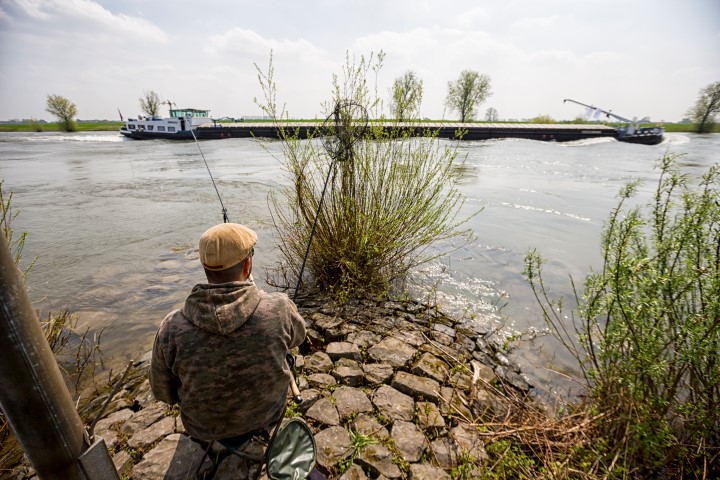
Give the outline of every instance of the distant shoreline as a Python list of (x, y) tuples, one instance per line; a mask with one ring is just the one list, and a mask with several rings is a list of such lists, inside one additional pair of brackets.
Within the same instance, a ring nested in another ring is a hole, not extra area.
[[(25, 123), (0, 123), (0, 132), (59, 132), (63, 131), (59, 123)], [(115, 121), (98, 121), (96, 122), (76, 122), (77, 128), (76, 132), (99, 131), (118, 131), (125, 122)], [(665, 133), (695, 133), (693, 124), (675, 123), (664, 123)], [(505, 123), (509, 124), (526, 123), (530, 122), (475, 122), (479, 124), (488, 123)], [(716, 124), (713, 133), (720, 133), (720, 124)], [(573, 121), (560, 121), (555, 123), (561, 124), (566, 123), (577, 123)], [(645, 123), (640, 126), (655, 126), (655, 123)], [(607, 124), (607, 125), (618, 126), (621, 124)], [(313, 120), (301, 120), (304, 121), (315, 121)], [(449, 120), (443, 120), (445, 123)]]

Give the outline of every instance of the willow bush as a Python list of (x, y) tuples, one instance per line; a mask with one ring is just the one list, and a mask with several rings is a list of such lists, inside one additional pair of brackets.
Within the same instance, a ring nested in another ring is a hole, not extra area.
[(381, 101), (368, 80), (373, 74), (376, 80), (384, 58), (382, 53), (357, 60), (346, 57), (341, 77), (333, 76), (332, 100), (323, 106), (328, 121), (305, 139), (281, 122), (287, 115), (276, 107), (272, 60), (267, 73), (258, 71), (265, 98), (262, 109), (276, 121), (276, 127), (282, 131), (282, 163), (291, 176), (289, 186), (270, 198), (283, 258), (283, 274), (288, 282), (299, 277), (317, 212), (317, 221), (307, 259), (305, 286), (314, 286), (341, 298), (351, 295), (385, 293), (394, 282), (404, 278), (410, 269), (439, 255), (427, 249), (431, 243), (456, 237), (469, 238), (469, 231), (461, 229), (463, 222), (458, 215), (463, 199), (457, 187), (463, 164), (453, 144), (440, 142), (435, 131), (409, 132), (396, 122), (385, 128)]
[(576, 296), (578, 307), (571, 327), (563, 322), (562, 302), (550, 299), (542, 283), (541, 258), (537, 252), (531, 252), (526, 259), (526, 274), (541, 305), (548, 325), (578, 360), (590, 393), (591, 407), (603, 417), (598, 427), (608, 446), (606, 468), (611, 475), (647, 476), (678, 475), (683, 478), (713, 478), (720, 473), (720, 167), (716, 164), (694, 186), (689, 176), (679, 173), (672, 155), (667, 155), (660, 161), (660, 175), (653, 203), (646, 208), (626, 206), (637, 190), (637, 183), (630, 184), (620, 192), (618, 206), (612, 211), (602, 236), (603, 269), (586, 277), (582, 294)]

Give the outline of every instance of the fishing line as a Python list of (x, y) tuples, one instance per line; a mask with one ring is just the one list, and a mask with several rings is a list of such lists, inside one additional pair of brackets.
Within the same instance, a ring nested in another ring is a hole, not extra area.
[[(331, 159), (331, 161), (315, 215), (302, 264), (293, 296), (294, 301), (301, 285), (304, 271), (328, 184), (336, 162), (351, 160), (353, 144), (360, 138), (364, 136), (368, 126), (367, 111), (363, 106), (351, 101), (336, 102), (335, 107), (323, 124), (323, 134), (322, 139), (323, 145)], [(353, 123), (353, 113), (359, 113), (356, 117), (360, 119), (359, 125)], [(332, 119), (333, 125), (332, 129), (329, 125)], [(344, 126), (343, 122), (350, 124)]]
[(221, 205), (223, 218), (224, 223), (229, 223), (229, 220), (226, 209), (223, 202), (208, 164), (206, 160), (203, 152), (191, 126), (190, 131), (195, 142), (206, 167), (216, 193)]

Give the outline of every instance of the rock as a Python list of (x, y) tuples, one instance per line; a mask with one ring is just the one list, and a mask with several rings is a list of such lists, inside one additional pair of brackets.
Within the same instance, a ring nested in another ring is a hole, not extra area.
[(449, 377), (448, 383), (452, 386), (466, 391), (470, 389), (470, 385), (472, 380), (472, 376), (466, 372), (456, 371)]
[(364, 382), (365, 376), (363, 371), (356, 362), (351, 362), (356, 365), (339, 365), (331, 372), (332, 376), (337, 380), (337, 382), (343, 385), (348, 385), (352, 387), (356, 387), (361, 386)]
[[(118, 473), (121, 477), (129, 475), (132, 469), (133, 464), (133, 460), (127, 451), (121, 449), (112, 457), (113, 463)], [(108, 448), (110, 450), (109, 445)]]
[(360, 331), (349, 333), (345, 341), (352, 343), (356, 345), (361, 349), (365, 349), (380, 342), (381, 336), (369, 331), (365, 330), (360, 330)]
[[(410, 330), (406, 329), (402, 331), (394, 333), (391, 336), (416, 348), (428, 342), (421, 332), (416, 330)], [(415, 328), (415, 326), (411, 324), (413, 326), (409, 328)]]
[(376, 475), (383, 475), (388, 478), (400, 478), (402, 473), (397, 465), (393, 461), (393, 456), (391, 451), (385, 446), (378, 444), (371, 444), (362, 449), (356, 458), (356, 463), (367, 468), (372, 473)]
[(344, 358), (350, 359), (358, 362), (362, 360), (362, 356), (359, 348), (356, 344), (348, 342), (334, 342), (327, 345), (326, 351), (330, 358), (334, 361)]
[(449, 370), (449, 366), (446, 362), (431, 354), (426, 352), (420, 358), (411, 369), (411, 372), (416, 375), (429, 377), (439, 382), (443, 382), (447, 377)]
[(343, 427), (335, 426), (324, 430), (314, 435), (317, 449), (317, 463), (326, 469), (329, 469), (339, 462), (350, 457), (353, 451), (351, 438), (349, 433)]
[(424, 429), (431, 428), (445, 428), (445, 421), (438, 408), (434, 403), (428, 402), (417, 402), (416, 407), (417, 417), (419, 426)]
[(340, 416), (343, 419), (355, 414), (373, 411), (373, 406), (365, 393), (358, 389), (341, 386), (336, 389), (333, 393), (333, 397), (335, 398), (335, 405)]
[(372, 402), (385, 417), (400, 420), (412, 421), (414, 417), (414, 402), (411, 396), (406, 395), (391, 387), (383, 385), (376, 390), (373, 396)]
[(387, 383), (392, 377), (394, 370), (392, 366), (380, 363), (375, 363), (371, 364), (364, 364), (363, 369), (367, 383), (371, 385)]
[[(200, 445), (192, 441), (186, 436), (179, 434), (172, 434), (165, 438), (154, 448), (145, 455), (140, 463), (134, 466), (132, 470), (132, 478), (147, 480), (178, 480), (193, 477), (196, 466), (204, 452)], [(207, 471), (213, 467), (210, 458), (205, 458), (201, 472)]]
[(416, 350), (404, 342), (392, 337), (387, 337), (379, 343), (371, 347), (368, 351), (369, 356), (379, 363), (384, 363), (398, 368), (403, 367), (410, 361), (416, 352)]
[(456, 334), (456, 333), (455, 329), (449, 326), (439, 323), (433, 325), (432, 330), (434, 332), (439, 332), (451, 338), (455, 338)]
[(310, 349), (314, 350), (318, 350), (322, 348), (324, 344), (324, 338), (320, 333), (315, 330), (311, 328), (306, 328), (306, 342)]
[(467, 405), (467, 400), (461, 391), (448, 387), (440, 387), (440, 394), (441, 398), (439, 402), (439, 407), (443, 416), (448, 417), (448, 416), (459, 417), (469, 421), (473, 417)]
[(520, 374), (512, 370), (511, 368), (503, 366), (498, 366), (495, 370), (496, 374), (501, 378), (519, 390), (523, 392), (529, 392), (532, 388), (529, 379), (526, 375)]
[(431, 442), (430, 448), (438, 465), (444, 469), (450, 469), (457, 466), (460, 452), (455, 442), (445, 437), (440, 437)]
[(428, 399), (437, 402), (439, 395), (440, 386), (437, 381), (432, 379), (418, 376), (401, 371), (399, 371), (395, 376), (391, 386), (399, 391), (409, 395), (418, 400), (423, 400)]
[(420, 429), (414, 423), (397, 420), (394, 424), (391, 433), (395, 445), (407, 462), (415, 462), (419, 461), (423, 453), (427, 447), (427, 439)]
[(485, 461), (489, 458), (484, 447), (484, 442), (474, 427), (461, 424), (451, 430), (449, 434), (449, 438), (453, 439), (463, 453), (469, 456), (474, 460), (479, 461)]
[(451, 477), (443, 470), (430, 464), (410, 464), (410, 480), (450, 480)]
[(363, 413), (358, 415), (353, 424), (353, 428), (357, 433), (371, 437), (380, 441), (382, 441), (390, 437), (388, 430), (378, 422), (376, 418), (370, 415)]
[(120, 430), (122, 434), (130, 434), (146, 428), (154, 423), (164, 417), (165, 408), (165, 404), (158, 402), (133, 414), (123, 425)]
[(313, 406), (308, 409), (306, 413), (307, 417), (326, 425), (333, 426), (339, 425), (340, 421), (340, 418), (337, 410), (330, 400), (326, 398), (322, 398), (316, 402)]
[(94, 427), (95, 431), (106, 430), (110, 429), (114, 425), (123, 424), (132, 417), (136, 413), (129, 409), (124, 409), (115, 412), (99, 420)]
[(456, 343), (464, 349), (469, 353), (473, 352), (477, 344), (472, 339), (467, 336), (463, 334), (458, 332), (455, 337)]
[(135, 396), (135, 400), (141, 408), (146, 408), (156, 401), (151, 389), (148, 378), (138, 387), (138, 388), (134, 394)]
[(315, 373), (317, 374), (312, 374), (307, 377), (308, 384), (312, 387), (317, 388), (321, 390), (327, 389), (329, 387), (336, 385), (336, 381), (331, 375), (322, 373)]
[(450, 336), (442, 332), (433, 330), (429, 333), (430, 338), (443, 345), (448, 346), (453, 343), (453, 337)]
[(171, 416), (170, 417), (166, 417), (142, 430), (138, 431), (129, 438), (127, 445), (134, 449), (142, 449), (173, 433), (175, 428), (175, 418)]
[(306, 389), (301, 391), (301, 395), (303, 400), (297, 407), (300, 412), (304, 414), (311, 407), (319, 400), (323, 397), (320, 391), (316, 389)]
[(312, 315), (311, 314), (310, 319), (316, 326), (322, 330), (325, 330), (336, 327), (342, 323), (342, 318), (336, 315), (327, 315), (320, 313), (316, 313)]
[(359, 465), (352, 465), (344, 474), (340, 476), (338, 480), (368, 480), (368, 478), (365, 474), (362, 469)]
[(314, 352), (310, 357), (306, 358), (305, 363), (304, 369), (310, 371), (315, 372), (326, 373), (332, 369), (333, 365), (332, 361), (326, 353), (322, 351)]
[(141, 367), (145, 367), (149, 366), (151, 358), (152, 358), (152, 350), (145, 352), (140, 358), (139, 358), (134, 362), (133, 366), (137, 368)]

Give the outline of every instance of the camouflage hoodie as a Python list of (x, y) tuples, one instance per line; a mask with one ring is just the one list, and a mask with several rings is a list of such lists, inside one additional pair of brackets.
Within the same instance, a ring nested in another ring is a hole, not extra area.
[(251, 281), (220, 284), (199, 284), (194, 287), (182, 309), (171, 312), (163, 321), (155, 337), (150, 372), (150, 381), (153, 393), (157, 399), (170, 404), (179, 403), (182, 420), (187, 432), (194, 437), (209, 440), (240, 435), (273, 424), (281, 415), (287, 393), (290, 373), (285, 358), (287, 352), (301, 343), (305, 337), (305, 324), (293, 302), (284, 294), (263, 292)]

